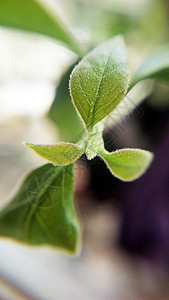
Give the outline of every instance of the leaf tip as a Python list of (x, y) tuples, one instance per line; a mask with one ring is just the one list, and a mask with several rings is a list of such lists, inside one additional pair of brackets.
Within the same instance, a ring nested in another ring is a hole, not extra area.
[(31, 145), (32, 144), (26, 141), (25, 141), (21, 143), (23, 144), (21, 145), (27, 146), (25, 147), (30, 147)]
[(28, 142), (24, 141), (22, 144), (27, 147), (34, 150), (34, 148), (35, 144)]

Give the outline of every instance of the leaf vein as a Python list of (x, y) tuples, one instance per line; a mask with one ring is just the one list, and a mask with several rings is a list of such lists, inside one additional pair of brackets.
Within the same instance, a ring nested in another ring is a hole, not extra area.
[(95, 108), (98, 98), (99, 93), (101, 86), (104, 76), (104, 74), (106, 70), (107, 65), (110, 58), (111, 52), (110, 50), (108, 54), (106, 57), (104, 65), (102, 71), (100, 79), (100, 82), (98, 83), (98, 87), (96, 92), (95, 99), (91, 102), (89, 116), (89, 124), (90, 126), (94, 118), (94, 115), (93, 115)]
[[(119, 82), (117, 82), (111, 89), (102, 95), (100, 96), (103, 98), (111, 93), (112, 91), (116, 89), (116, 88), (119, 84)], [(99, 96), (98, 99), (100, 98)]]
[(88, 98), (88, 96), (87, 96), (85, 91), (82, 86), (81, 81), (82, 80), (80, 75), (78, 72), (78, 82), (81, 90), (87, 101), (90, 107), (90, 100)]
[(94, 70), (90, 62), (89, 63), (88, 65), (91, 70), (99, 81), (100, 78), (99, 77)]
[(36, 205), (36, 201), (39, 196), (39, 195), (40, 192), (41, 194), (43, 190), (43, 195), (49, 187), (49, 185), (51, 185), (55, 179), (57, 174), (59, 173), (63, 170), (59, 170), (61, 171), (57, 173), (53, 172), (52, 173), (48, 179), (45, 185), (43, 185), (41, 191), (40, 189), (39, 193), (37, 191), (37, 194), (38, 196), (36, 197), (34, 205), (32, 209), (28, 215), (26, 220), (25, 229), (25, 236), (26, 240), (28, 239), (30, 230), (31, 223), (32, 219), (39, 207), (40, 206)]
[(55, 239), (54, 237), (51, 233), (51, 232), (46, 225), (46, 224), (43, 220), (39, 213), (37, 211), (36, 218), (36, 219), (40, 226), (46, 234), (48, 240), (50, 239), (52, 243)]

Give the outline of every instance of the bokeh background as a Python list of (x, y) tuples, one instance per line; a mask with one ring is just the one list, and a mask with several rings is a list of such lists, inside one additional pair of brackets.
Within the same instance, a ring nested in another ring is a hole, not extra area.
[[(102, 161), (96, 158), (89, 163), (84, 156), (75, 166), (75, 201), (81, 221), (83, 246), (81, 254), (76, 258), (69, 257), (46, 247), (29, 248), (5, 239), (0, 239), (0, 298), (6, 300), (16, 299), (101, 300), (158, 300), (169, 299), (169, 121), (169, 87), (166, 81), (146, 80), (133, 89), (128, 96), (128, 105), (120, 111), (120, 115), (104, 131), (105, 147), (110, 151), (124, 147), (138, 147), (153, 151), (155, 155), (154, 162), (144, 176), (131, 183), (124, 183), (112, 177)], [(23, 146), (23, 140), (44, 143), (54, 143), (59, 140), (76, 141), (83, 131), (82, 125), (75, 112), (71, 102), (68, 90), (69, 75), (78, 58), (73, 52), (67, 49), (60, 43), (51, 38), (39, 35), (0, 26), (0, 33), (0, 207), (4, 206), (16, 191), (26, 173), (33, 168), (41, 165), (45, 162)], [(88, 50), (117, 34), (124, 35), (128, 50), (132, 70), (148, 55), (161, 49), (169, 48), (169, 0), (104, 0), (43, 0), (48, 5), (52, 4), (58, 15)], [(134, 102), (139, 105), (133, 110)]]

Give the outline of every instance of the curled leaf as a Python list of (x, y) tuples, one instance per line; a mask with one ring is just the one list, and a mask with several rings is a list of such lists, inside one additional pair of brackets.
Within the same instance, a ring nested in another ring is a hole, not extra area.
[(152, 161), (153, 157), (152, 153), (148, 151), (140, 149), (132, 149), (128, 148), (130, 149), (121, 149), (110, 153), (106, 151), (99, 153), (99, 154), (103, 159), (106, 163), (112, 174), (116, 177), (124, 181), (131, 181), (136, 179), (143, 175), (144, 173), (147, 169)]
[(56, 165), (67, 165), (73, 162), (79, 158), (84, 152), (84, 150), (79, 146), (75, 144), (67, 143), (58, 143), (50, 145), (36, 144), (25, 142), (25, 145), (29, 147), (29, 148), (33, 150), (39, 155), (45, 159)]

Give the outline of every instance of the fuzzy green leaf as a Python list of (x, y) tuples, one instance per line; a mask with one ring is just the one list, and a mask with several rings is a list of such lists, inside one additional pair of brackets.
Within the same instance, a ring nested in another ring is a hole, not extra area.
[(72, 34), (68, 30), (51, 8), (47, 4), (47, 2), (45, 6), (44, 2), (37, 0), (0, 0), (0, 25), (28, 31), (42, 34), (56, 39), (61, 41), (66, 46), (80, 55), (82, 54), (81, 51), (80, 44)]
[(91, 131), (94, 125), (100, 121), (110, 113), (123, 98), (127, 90), (129, 78), (129, 71), (128, 60), (124, 43), (122, 37), (118, 36), (100, 45), (89, 53), (86, 57), (83, 58), (73, 71), (70, 78), (70, 90), (73, 102), (85, 125), (88, 131)]
[(138, 68), (133, 76), (132, 82), (132, 86), (136, 84), (138, 82), (145, 79), (152, 78), (156, 78), (160, 80), (169, 80), (169, 49), (164, 49), (166, 50), (162, 50), (150, 56), (142, 62), (142, 63)]
[(49, 245), (57, 247), (58, 249), (62, 249), (71, 253), (75, 253), (78, 244), (79, 228), (79, 222), (74, 207), (72, 199), (73, 187), (73, 167), (72, 165), (64, 167), (56, 167), (50, 164), (47, 164), (34, 170), (27, 176), (20, 189), (14, 198), (0, 213), (0, 236), (12, 238), (12, 239), (31, 245)]
[(146, 170), (149, 166), (153, 158), (153, 154), (150, 152), (145, 150), (137, 149), (121, 149), (114, 152), (109, 153), (107, 151), (99, 153), (99, 154), (103, 159), (114, 176), (124, 181), (131, 181), (136, 179), (140, 177)]
[(36, 144), (26, 142), (25, 145), (32, 149), (33, 150), (39, 155), (45, 159), (56, 165), (67, 165), (73, 162), (79, 158), (84, 152), (84, 151), (82, 148), (75, 144), (67, 143), (57, 143), (52, 145), (48, 145)]

